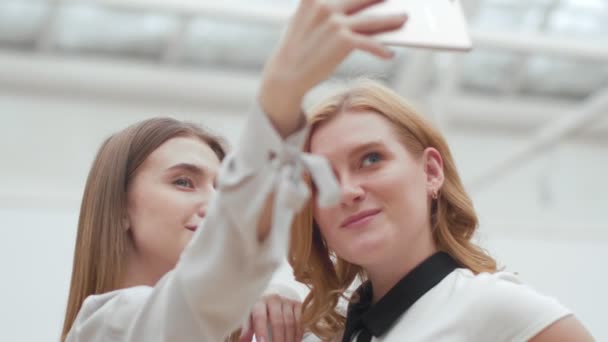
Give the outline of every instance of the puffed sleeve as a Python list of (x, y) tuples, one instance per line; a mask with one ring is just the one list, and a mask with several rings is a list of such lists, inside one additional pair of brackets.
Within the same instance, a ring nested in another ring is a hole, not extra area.
[[(302, 153), (302, 147), (309, 130), (304, 123), (299, 130), (285, 139), (281, 138), (266, 115), (257, 106), (248, 117), (243, 134), (233, 153), (226, 157), (218, 177), (218, 191), (209, 205), (205, 219), (182, 254), (176, 268), (167, 274), (153, 287), (139, 287), (120, 290), (86, 298), (66, 341), (129, 341), (133, 342), (168, 341), (221, 341), (245, 319), (256, 300), (261, 296), (268, 284), (274, 271), (286, 257), (291, 224), (295, 214), (310, 197), (310, 191), (302, 176), (306, 171), (318, 188), (317, 201), (323, 206), (336, 203), (339, 197), (339, 189), (327, 161), (319, 157)], [(262, 241), (258, 241), (256, 228), (268, 198), (272, 198), (273, 205), (270, 234)]]

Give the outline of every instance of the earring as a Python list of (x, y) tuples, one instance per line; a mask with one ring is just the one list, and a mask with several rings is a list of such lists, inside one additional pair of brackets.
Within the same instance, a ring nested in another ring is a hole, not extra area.
[(439, 190), (435, 189), (433, 190), (431, 195), (433, 200), (437, 200), (438, 196), (438, 191)]
[(124, 231), (128, 231), (130, 228), (129, 219), (125, 217), (124, 219), (123, 217), (121, 224), (122, 222), (122, 227)]

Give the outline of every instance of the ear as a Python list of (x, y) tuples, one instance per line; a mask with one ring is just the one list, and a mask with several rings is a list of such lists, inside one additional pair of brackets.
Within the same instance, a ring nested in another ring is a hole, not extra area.
[(437, 194), (440, 190), (443, 185), (444, 181), (443, 162), (441, 154), (434, 147), (429, 147), (424, 150), (422, 158), (423, 158), (424, 168), (426, 176), (427, 190), (430, 197), (433, 197), (433, 194)]
[(130, 220), (128, 216), (128, 214), (125, 214), (122, 219), (121, 222), (122, 227), (124, 231), (128, 231), (131, 227)]
[(131, 222), (130, 218), (131, 216), (130, 214), (132, 210), (133, 204), (132, 192), (130, 188), (128, 188), (126, 194), (125, 202), (126, 202), (124, 207), (121, 211), (121, 220), (120, 222), (122, 230), (126, 232), (130, 230), (131, 228)]

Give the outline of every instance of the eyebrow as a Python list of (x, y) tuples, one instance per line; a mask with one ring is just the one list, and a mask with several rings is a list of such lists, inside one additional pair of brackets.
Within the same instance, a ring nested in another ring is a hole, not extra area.
[(179, 170), (183, 170), (194, 174), (202, 176), (207, 174), (206, 170), (203, 168), (193, 164), (187, 163), (179, 163), (168, 168), (167, 171)]
[(348, 152), (349, 155), (355, 155), (359, 154), (364, 151), (367, 150), (375, 148), (379, 148), (384, 146), (384, 143), (381, 142), (381, 140), (375, 140), (356, 147)]

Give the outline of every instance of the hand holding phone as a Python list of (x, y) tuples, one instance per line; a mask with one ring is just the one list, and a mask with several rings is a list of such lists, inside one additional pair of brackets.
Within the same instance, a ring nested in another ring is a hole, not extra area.
[(408, 13), (408, 23), (400, 29), (390, 32), (380, 34), (376, 36), (383, 44), (397, 46), (406, 46), (445, 50), (468, 51), (472, 49), (472, 42), (468, 32), (467, 23), (464, 16), (460, 0), (386, 0), (363, 11), (360, 15), (368, 15), (372, 16), (399, 13)]

